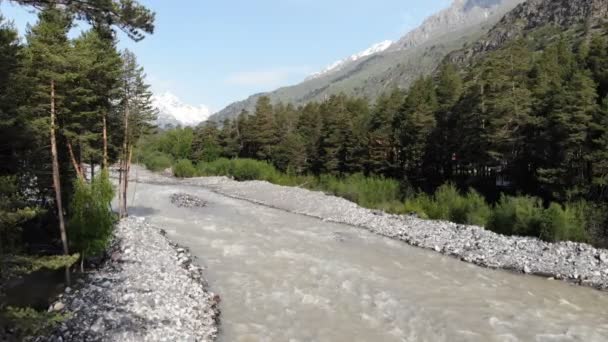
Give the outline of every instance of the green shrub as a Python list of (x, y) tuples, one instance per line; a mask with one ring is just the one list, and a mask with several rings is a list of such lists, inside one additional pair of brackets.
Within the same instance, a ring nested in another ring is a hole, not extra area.
[(398, 201), (400, 197), (399, 184), (397, 181), (380, 177), (365, 177), (362, 173), (357, 173), (343, 178), (327, 175), (321, 175), (315, 188), (347, 199), (365, 207), (372, 208), (378, 208), (385, 207), (390, 203)]
[(540, 237), (542, 226), (544, 219), (544, 211), (541, 200), (537, 198), (525, 196), (519, 197), (512, 197), (503, 195), (490, 216), (488, 223), (487, 228), (498, 233), (509, 235), (533, 236)]
[(197, 164), (197, 168), (199, 175), (204, 176), (230, 176), (232, 172), (232, 161), (228, 159), (224, 158), (220, 158), (211, 162), (201, 162)]
[(541, 239), (549, 241), (567, 241), (584, 242), (588, 241), (588, 235), (586, 231), (586, 221), (585, 214), (587, 211), (587, 204), (584, 202), (577, 202), (579, 203), (567, 204), (564, 206), (553, 202), (544, 213), (541, 234)]
[(231, 175), (236, 179), (240, 181), (255, 180), (262, 180), (271, 181), (277, 176), (278, 172), (274, 167), (266, 162), (249, 159), (236, 159), (232, 161)]
[(193, 165), (191, 161), (186, 159), (182, 159), (178, 161), (173, 165), (173, 170), (174, 176), (181, 178), (188, 178), (197, 176), (197, 170)]
[(445, 184), (438, 188), (433, 197), (423, 194), (419, 194), (405, 201), (405, 208), (406, 212), (415, 213), (421, 218), (425, 218), (450, 221), (463, 224), (472, 224), (482, 226), (486, 224), (491, 212), (490, 206), (486, 203), (484, 198), (474, 190), (470, 190), (466, 196), (462, 196), (453, 184)]
[(173, 163), (173, 160), (171, 156), (162, 152), (155, 151), (148, 155), (142, 155), (141, 157), (144, 164), (149, 170), (156, 171), (161, 171), (171, 167)]
[(427, 212), (431, 206), (435, 206), (432, 198), (426, 194), (422, 193), (410, 198), (406, 199), (404, 205), (404, 209), (405, 213), (410, 214), (415, 214), (419, 217), (424, 219), (428, 219), (430, 218)]
[(492, 213), (492, 209), (486, 202), (484, 197), (474, 190), (472, 188), (467, 194), (464, 199), (465, 213), (465, 221), (460, 223), (465, 223), (479, 226), (483, 226), (487, 225), (489, 219)]
[(89, 184), (80, 179), (75, 180), (74, 193), (70, 206), (70, 217), (68, 223), (68, 235), (70, 239), (70, 246), (72, 250), (83, 253), (83, 257), (93, 255), (97, 255), (105, 251), (111, 238), (112, 229), (115, 222), (115, 216), (111, 210), (110, 204), (114, 196), (114, 190), (109, 178), (107, 170), (105, 170)]

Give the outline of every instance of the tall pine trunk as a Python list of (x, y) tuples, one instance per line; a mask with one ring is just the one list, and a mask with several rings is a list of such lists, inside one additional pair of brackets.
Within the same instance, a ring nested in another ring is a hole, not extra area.
[(55, 132), (55, 122), (56, 118), (55, 107), (55, 85), (54, 81), (51, 81), (51, 104), (50, 115), (51, 119), (50, 130), (51, 145), (52, 167), (53, 186), (55, 190), (59, 224), (60, 231), (64, 254), (69, 255), (67, 236), (64, 219), (63, 212), (60, 178), (57, 148)]

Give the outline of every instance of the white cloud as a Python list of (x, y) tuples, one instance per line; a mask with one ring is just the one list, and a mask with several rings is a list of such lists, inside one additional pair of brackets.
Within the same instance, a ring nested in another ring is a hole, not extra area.
[(307, 75), (309, 72), (310, 68), (306, 67), (280, 67), (272, 69), (236, 72), (228, 76), (225, 81), (227, 84), (241, 86), (254, 86), (275, 87), (284, 85), (294, 77), (299, 77)]

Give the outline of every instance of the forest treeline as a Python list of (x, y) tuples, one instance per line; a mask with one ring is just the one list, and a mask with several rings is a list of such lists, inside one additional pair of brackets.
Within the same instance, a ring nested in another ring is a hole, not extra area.
[[(410, 208), (418, 195), (417, 211), (422, 211), (420, 193), (433, 194), (437, 188), (446, 183), (454, 184), (463, 192), (473, 189), (482, 194), (490, 205), (507, 208), (515, 216), (519, 206), (539, 217), (526, 218), (526, 229), (496, 229), (503, 232), (542, 237), (541, 217), (549, 206), (554, 213), (561, 207), (561, 220), (573, 223), (577, 230), (593, 230), (593, 235), (606, 236), (605, 202), (608, 198), (608, 43), (605, 31), (562, 34), (546, 27), (528, 37), (519, 39), (463, 68), (446, 62), (433, 76), (418, 78), (408, 91), (394, 89), (381, 96), (372, 104), (364, 99), (335, 94), (321, 103), (311, 103), (298, 107), (272, 102), (261, 96), (253, 113), (243, 112), (238, 118), (217, 124), (210, 121), (194, 129), (178, 128), (147, 139), (141, 158), (152, 169), (162, 169), (178, 161), (178, 170), (188, 170), (187, 159), (204, 171), (217, 158), (248, 158), (266, 162), (282, 172), (292, 175), (332, 176), (341, 180), (358, 173), (399, 183), (399, 200), (409, 200)], [(579, 231), (572, 239), (591, 240)], [(518, 195), (525, 200), (512, 201), (505, 195)], [(547, 239), (564, 239), (546, 235)], [(487, 216), (481, 223), (488, 224)]]
[[(128, 0), (80, 1), (63, 0), (55, 1), (10, 1), (38, 9), (38, 21), (26, 30), (25, 36), (21, 37), (10, 21), (0, 15), (0, 299), (7, 280), (41, 268), (59, 268), (104, 253), (111, 236), (111, 230), (116, 218), (109, 205), (116, 192), (109, 179), (109, 165), (119, 162), (122, 177), (119, 193), (127, 190), (126, 176), (134, 143), (152, 129), (156, 113), (151, 104), (149, 87), (146, 83), (143, 69), (139, 66), (133, 53), (118, 50), (116, 28), (123, 30), (130, 38), (138, 40), (153, 31), (154, 14), (136, 2)], [(28, 308), (10, 308), (0, 301), (0, 336), (7, 321), (17, 325), (16, 334), (33, 333), (53, 319), (49, 314)], [(85, 20), (91, 27), (75, 38), (69, 38), (77, 20)], [(126, 215), (126, 204), (120, 203), (121, 215)]]

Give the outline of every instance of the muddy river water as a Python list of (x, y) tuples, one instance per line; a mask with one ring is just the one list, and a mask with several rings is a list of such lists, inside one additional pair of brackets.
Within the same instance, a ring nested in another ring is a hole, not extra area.
[[(134, 186), (132, 214), (146, 217), (154, 224), (165, 229), (173, 240), (190, 248), (201, 264), (207, 267), (206, 276), (213, 291), (221, 295), (221, 341), (553, 341), (608, 341), (608, 293), (542, 278), (486, 269), (377, 235), (362, 229), (298, 215), (219, 195), (204, 188), (184, 185), (156, 185), (139, 183)], [(181, 191), (205, 199), (209, 204), (203, 208), (178, 208), (170, 202), (170, 195)]]

